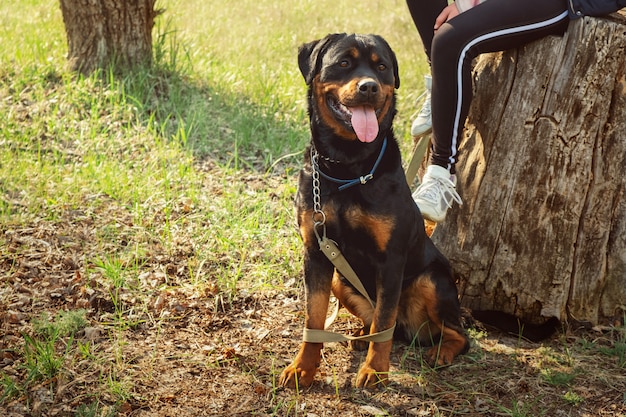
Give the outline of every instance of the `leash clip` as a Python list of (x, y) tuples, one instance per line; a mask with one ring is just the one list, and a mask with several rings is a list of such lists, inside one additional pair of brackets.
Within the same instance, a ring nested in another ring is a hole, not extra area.
[[(314, 219), (313, 229), (319, 244), (321, 245), (323, 240), (326, 240), (326, 231), (325, 218), (321, 221), (315, 221)], [(322, 227), (322, 234), (320, 237), (320, 234), (318, 230), (319, 227)], [(324, 214), (323, 211), (322, 214)]]

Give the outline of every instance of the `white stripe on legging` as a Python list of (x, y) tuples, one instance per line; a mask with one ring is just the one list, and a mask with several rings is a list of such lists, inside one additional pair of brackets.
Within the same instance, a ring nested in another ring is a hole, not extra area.
[(496, 37), (510, 34), (545, 27), (554, 24), (568, 16), (568, 10), (553, 18), (543, 22), (531, 24), (514, 28), (505, 29), (479, 36), (467, 44), (462, 50), (458, 64), (457, 71), (457, 83), (458, 87), (457, 92), (457, 105), (452, 139), (451, 148), (451, 155), (449, 159), (448, 169), (449, 171), (458, 152), (457, 146), (458, 142), (458, 132), (460, 121), (460, 117), (462, 102), (462, 68), (466, 53), (473, 46), (487, 39), (497, 38)]

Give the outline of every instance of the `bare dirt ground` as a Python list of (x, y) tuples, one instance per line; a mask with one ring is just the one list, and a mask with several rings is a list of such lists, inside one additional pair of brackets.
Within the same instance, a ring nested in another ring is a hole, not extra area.
[[(115, 207), (103, 207), (103, 212), (88, 217), (74, 212), (54, 222), (38, 220), (18, 229), (0, 226), (6, 244), (0, 256), (0, 319), (0, 372), (24, 388), (18, 394), (0, 404), (0, 416), (74, 416), (81, 405), (98, 403), (98, 413), (81, 415), (164, 416), (375, 416), (626, 416), (626, 369), (615, 347), (625, 339), (610, 329), (569, 330), (539, 345), (493, 331), (472, 331), (472, 349), (449, 367), (435, 371), (421, 362), (421, 349), (399, 344), (393, 346), (391, 383), (385, 389), (363, 390), (353, 388), (355, 374), (365, 355), (342, 344), (328, 344), (314, 386), (298, 392), (276, 386), (279, 374), (297, 352), (303, 319), (301, 286), (297, 282), (283, 290), (269, 289), (252, 293), (241, 289), (233, 300), (227, 300), (212, 286), (198, 288), (174, 281), (164, 290), (162, 284), (166, 276), (184, 275), (185, 242), (174, 255), (159, 252), (158, 248), (146, 259), (138, 274), (135, 290), (119, 294), (124, 303), (124, 326), (116, 319), (110, 288), (85, 280), (83, 259), (90, 250), (94, 231), (109, 221)], [(32, 319), (42, 314), (86, 308), (89, 325), (77, 334), (70, 351), (63, 350), (68, 340), (57, 342), (57, 353), (64, 355), (64, 367), (55, 377), (30, 383), (24, 361), (24, 334), (32, 334)], [(339, 317), (334, 329), (349, 331), (359, 324), (345, 312)]]

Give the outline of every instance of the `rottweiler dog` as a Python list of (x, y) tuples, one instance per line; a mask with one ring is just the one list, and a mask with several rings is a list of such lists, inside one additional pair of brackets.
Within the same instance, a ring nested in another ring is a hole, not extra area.
[[(324, 329), (331, 290), (344, 307), (364, 322), (359, 335), (371, 334), (395, 327), (392, 338), (432, 346), (426, 355), (431, 364), (446, 365), (469, 348), (469, 341), (462, 328), (458, 295), (450, 264), (425, 233), (423, 219), (411, 196), (401, 164), (401, 154), (391, 126), (395, 115), (395, 91), (400, 85), (396, 56), (387, 42), (378, 35), (330, 34), (324, 38), (302, 45), (298, 52), (298, 64), (308, 87), (308, 109), (312, 139), (300, 174), (296, 203), (297, 220), (304, 245), (304, 273), (306, 300), (305, 329)], [(353, 348), (368, 348), (367, 356), (356, 377), (356, 387), (370, 387), (388, 380), (390, 355), (392, 339), (382, 342), (355, 342)], [(318, 367), (323, 344), (304, 341), (295, 359), (281, 374), (280, 384), (284, 386), (310, 386)], [(361, 281), (375, 307), (341, 274), (320, 250), (319, 235), (326, 235), (334, 241)]]

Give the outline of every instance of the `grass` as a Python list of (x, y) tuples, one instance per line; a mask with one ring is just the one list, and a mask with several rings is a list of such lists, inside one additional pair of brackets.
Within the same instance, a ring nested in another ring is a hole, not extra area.
[[(341, 415), (378, 410), (385, 415), (471, 415), (471, 409), (510, 415), (541, 415), (560, 407), (575, 416), (574, 406), (599, 415), (611, 406), (626, 407), (623, 373), (626, 335), (619, 325), (598, 337), (585, 336), (543, 349), (529, 348), (519, 339), (505, 346), (480, 331), (470, 331), (474, 347), (450, 370), (426, 370), (419, 346), (399, 347), (394, 353), (393, 384), (377, 393), (355, 392), (347, 379), (359, 359), (340, 345), (327, 346), (318, 388), (291, 392), (275, 386), (285, 360), (295, 353), (302, 311), (301, 250), (292, 212), (296, 175), (308, 136), (304, 83), (295, 63), (298, 45), (332, 32), (372, 32), (384, 35), (399, 56), (401, 84), (396, 131), (406, 156), (412, 147), (408, 130), (427, 64), (404, 1), (329, 2), (187, 1), (161, 1), (165, 10), (154, 31), (155, 66), (124, 74), (107, 69), (84, 78), (68, 72), (65, 66), (66, 45), (61, 14), (56, 0), (2, 1), (0, 9), (0, 314), (3, 318), (0, 346), (0, 405), (16, 415), (110, 416), (144, 412), (154, 416), (159, 408), (177, 410), (185, 404), (205, 413), (244, 415), (303, 415), (333, 408)], [(586, 381), (615, 395), (609, 399), (594, 397), (583, 385)], [(522, 387), (538, 394), (535, 402), (523, 399)], [(344, 316), (339, 325), (355, 325)]]

